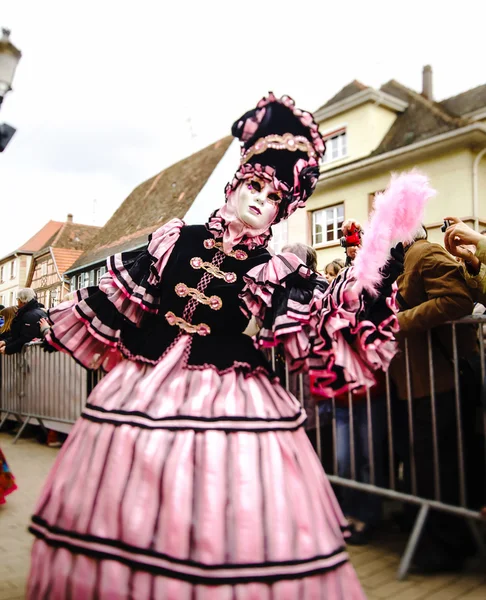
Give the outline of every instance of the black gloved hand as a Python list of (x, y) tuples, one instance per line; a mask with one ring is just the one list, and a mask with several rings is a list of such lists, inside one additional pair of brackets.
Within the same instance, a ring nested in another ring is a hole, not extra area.
[(377, 288), (378, 295), (371, 297), (364, 289), (362, 293), (365, 299), (366, 310), (363, 316), (377, 325), (385, 320), (389, 315), (389, 309), (386, 302), (386, 298), (392, 295), (392, 285), (403, 271), (404, 267), (404, 259), (405, 255), (403, 245), (404, 244), (400, 243), (390, 250), (391, 257), (387, 264), (382, 268), (381, 273), (383, 278), (380, 284)]
[(392, 283), (395, 282), (404, 269), (404, 261), (405, 255), (403, 245), (400, 241), (390, 252), (391, 258), (382, 270), (383, 280), (379, 288), (380, 292), (384, 291), (387, 288), (391, 287)]
[(391, 249), (390, 253), (392, 257), (397, 263), (401, 264), (402, 270), (403, 272), (403, 268), (405, 255), (403, 244), (402, 242), (399, 242), (395, 247)]

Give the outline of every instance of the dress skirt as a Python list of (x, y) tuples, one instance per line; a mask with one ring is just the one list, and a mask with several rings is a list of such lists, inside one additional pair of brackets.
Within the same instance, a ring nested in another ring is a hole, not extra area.
[(30, 530), (35, 536), (27, 598), (34, 599), (86, 599), (226, 600), (363, 599), (364, 595), (346, 553), (342, 536), (346, 522), (302, 425), (305, 415), (296, 399), (261, 370), (250, 374), (239, 368), (220, 373), (209, 365), (194, 370), (184, 365), (191, 337), (184, 334), (156, 366), (123, 360), (95, 388), (83, 413), (61, 451), (38, 501)]

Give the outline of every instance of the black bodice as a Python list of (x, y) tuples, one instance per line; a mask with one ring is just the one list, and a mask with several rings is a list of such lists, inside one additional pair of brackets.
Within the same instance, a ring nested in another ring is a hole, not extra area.
[[(215, 246), (211, 248), (205, 247), (215, 243), (213, 235), (203, 226), (183, 226), (157, 286), (151, 290), (153, 296), (161, 298), (157, 313), (145, 312), (141, 323), (137, 326), (113, 311), (111, 304), (107, 299), (101, 299), (104, 315), (109, 310), (112, 316), (111, 324), (121, 331), (121, 350), (128, 357), (151, 363), (157, 362), (177, 337), (188, 332), (187, 327), (203, 327), (203, 336), (197, 331), (190, 333), (192, 340), (191, 349), (187, 359), (187, 367), (194, 368), (212, 365), (220, 371), (238, 366), (249, 371), (259, 367), (269, 368), (260, 351), (255, 348), (252, 339), (243, 333), (248, 324), (248, 319), (241, 310), (239, 296), (245, 284), (243, 277), (251, 268), (270, 260), (271, 256), (267, 250), (260, 248), (251, 251), (244, 245), (233, 248), (233, 253), (245, 259), (239, 260), (234, 256), (226, 255)], [(146, 252), (142, 254), (126, 253), (122, 255), (123, 264), (135, 284), (147, 279), (152, 257)], [(87, 299), (88, 304), (94, 302), (99, 315), (100, 294), (96, 294), (97, 298)], [(110, 268), (117, 273), (114, 260)]]

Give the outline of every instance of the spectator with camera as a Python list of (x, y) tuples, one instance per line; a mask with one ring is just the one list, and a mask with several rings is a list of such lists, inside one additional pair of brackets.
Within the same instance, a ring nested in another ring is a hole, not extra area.
[(342, 226), (343, 235), (340, 240), (341, 245), (345, 250), (345, 267), (351, 266), (357, 254), (357, 252), (361, 244), (362, 230), (360, 223), (354, 220), (346, 220)]
[(474, 230), (456, 217), (447, 217), (444, 222), (444, 226), (441, 230), (445, 231), (444, 244), (447, 250), (454, 256), (460, 259), (464, 265), (464, 275), (468, 286), (472, 289), (475, 299), (483, 304), (486, 304), (486, 237), (481, 233)]

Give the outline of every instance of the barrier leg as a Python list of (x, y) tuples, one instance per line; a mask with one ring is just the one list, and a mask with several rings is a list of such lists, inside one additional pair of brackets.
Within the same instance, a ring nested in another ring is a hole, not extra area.
[(39, 425), (43, 431), (43, 432), (46, 436), (46, 438), (48, 434), (48, 430), (45, 426), (42, 419), (38, 417), (36, 417), (37, 420)]
[(485, 537), (480, 530), (482, 524), (477, 521), (473, 519), (468, 519), (467, 521), (474, 539), (477, 545), (478, 551), (482, 561), (486, 562), (486, 546)]
[(11, 411), (6, 411), (6, 413), (5, 415), (0, 422), (0, 431), (10, 415), (14, 416), (19, 423), (22, 424), (23, 422), (21, 418), (18, 414)]
[(413, 530), (408, 541), (405, 551), (401, 560), (397, 575), (397, 580), (403, 580), (407, 575), (418, 543), (430, 508), (427, 504), (422, 505), (419, 513), (416, 519)]
[(10, 414), (10, 412), (8, 411), (6, 411), (5, 416), (1, 419), (0, 424), (0, 431), (8, 418)]
[(29, 415), (23, 423), (13, 441), (13, 444), (15, 444), (23, 432), (23, 431), (28, 424), (30, 420), (30, 416)]

